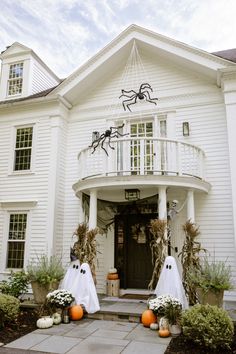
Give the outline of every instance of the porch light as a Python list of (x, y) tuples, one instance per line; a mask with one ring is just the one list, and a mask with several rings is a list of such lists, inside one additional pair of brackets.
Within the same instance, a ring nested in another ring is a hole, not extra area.
[(182, 124), (183, 136), (189, 136), (190, 131), (189, 126), (189, 122), (183, 122)]
[(125, 199), (130, 201), (130, 200), (132, 201), (141, 199), (140, 198), (140, 190), (138, 189), (125, 189)]

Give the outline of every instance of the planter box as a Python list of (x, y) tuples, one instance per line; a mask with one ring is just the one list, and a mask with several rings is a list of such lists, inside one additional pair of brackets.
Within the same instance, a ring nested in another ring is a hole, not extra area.
[(46, 295), (51, 291), (58, 289), (59, 283), (60, 282), (54, 282), (44, 285), (39, 284), (41, 283), (35, 282), (31, 282), (32, 289), (35, 302), (40, 304), (44, 303), (46, 299)]
[(197, 288), (196, 291), (199, 302), (204, 305), (208, 304), (211, 305), (215, 305), (219, 307), (221, 307), (223, 306), (223, 302), (224, 290), (221, 290), (217, 292), (214, 292), (210, 290), (206, 292), (202, 289), (201, 288)]

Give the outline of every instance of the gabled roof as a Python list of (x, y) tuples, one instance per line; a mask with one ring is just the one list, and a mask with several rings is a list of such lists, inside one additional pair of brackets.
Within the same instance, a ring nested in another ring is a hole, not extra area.
[(44, 67), (46, 71), (50, 73), (51, 77), (52, 75), (56, 81), (61, 82), (61, 81), (53, 71), (48, 67), (32, 49), (18, 42), (14, 42), (12, 45), (8, 46), (5, 50), (1, 52), (0, 57), (0, 59), (4, 60), (6, 58), (16, 57), (22, 55), (30, 54), (38, 62)]
[(235, 63), (236, 63), (236, 48), (232, 48), (234, 49), (230, 49), (216, 52), (212, 53), (213, 54), (219, 57), (226, 59)]
[(144, 49), (156, 56), (170, 60), (176, 64), (200, 74), (217, 82), (217, 73), (218, 69), (223, 69), (233, 65), (234, 63), (202, 50), (193, 47), (154, 32), (132, 24), (117, 37), (60, 84), (51, 94), (57, 93), (65, 97), (71, 104), (84, 92), (94, 87), (97, 81), (102, 80), (109, 70), (113, 72), (120, 62), (129, 56), (134, 39), (138, 48)]

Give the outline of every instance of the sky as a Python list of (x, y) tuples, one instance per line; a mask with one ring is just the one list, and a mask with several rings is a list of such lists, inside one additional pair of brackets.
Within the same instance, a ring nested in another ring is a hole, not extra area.
[(135, 24), (195, 47), (211, 52), (227, 49), (236, 48), (236, 0), (0, 0), (0, 52), (8, 46), (17, 41), (32, 49), (53, 71), (58, 77), (63, 78), (68, 76), (129, 26)]

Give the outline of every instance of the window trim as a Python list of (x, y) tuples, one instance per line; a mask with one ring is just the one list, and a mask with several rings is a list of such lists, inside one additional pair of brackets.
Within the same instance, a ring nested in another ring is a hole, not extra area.
[[(23, 87), (24, 71), (24, 61), (20, 60), (22, 61), (19, 61), (12, 63), (9, 64), (8, 73), (7, 85), (6, 90), (6, 97), (18, 97), (22, 95), (23, 91)], [(22, 72), (22, 76), (18, 78), (10, 78), (10, 76), (11, 66), (18, 65), (18, 64), (22, 64), (23, 67)], [(9, 91), (10, 82), (13, 82), (15, 80), (21, 80), (21, 92), (14, 94), (10, 94)]]
[[(29, 124), (25, 124), (13, 125), (12, 127), (11, 140), (10, 159), (8, 175), (26, 175), (33, 174), (34, 172), (35, 165), (34, 163), (35, 159), (36, 141), (37, 131), (36, 133), (37, 128), (37, 124), (35, 123), (27, 123)], [(26, 170), (14, 170), (15, 160), (16, 143), (17, 129), (25, 128), (29, 128), (27, 127), (32, 127), (33, 129), (32, 139), (31, 156), (30, 165), (30, 169)]]
[[(4, 219), (3, 237), (2, 250), (2, 255), (1, 260), (2, 258), (1, 268), (2, 272), (4, 272), (8, 274), (12, 271), (18, 271), (21, 269), (25, 269), (28, 263), (29, 257), (29, 247), (30, 243), (31, 227), (31, 215), (32, 211), (30, 209), (23, 207), (25, 202), (21, 202), (21, 207), (8, 207), (7, 210), (4, 210)], [(7, 268), (8, 245), (9, 235), (9, 229), (10, 215), (13, 214), (27, 214), (27, 223), (25, 235), (24, 261), (23, 268)]]

